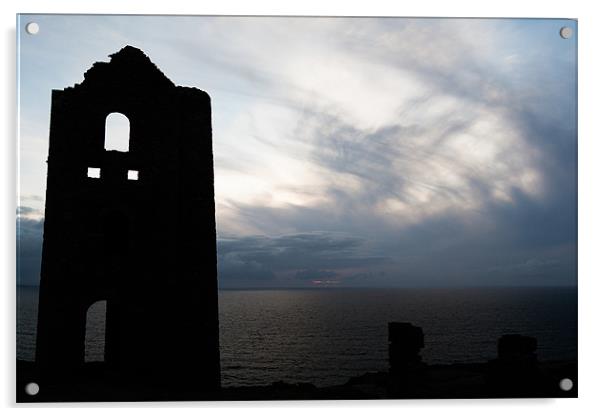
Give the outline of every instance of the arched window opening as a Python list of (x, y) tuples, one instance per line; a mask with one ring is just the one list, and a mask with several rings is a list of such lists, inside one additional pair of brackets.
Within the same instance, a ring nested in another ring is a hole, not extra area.
[(105, 358), (105, 346), (106, 324), (106, 310), (107, 304), (106, 300), (94, 302), (88, 309), (86, 315), (85, 346), (85, 362), (104, 362)]
[(124, 115), (120, 113), (111, 113), (106, 117), (105, 132), (105, 151), (114, 150), (122, 152), (129, 152), (130, 128), (129, 119)]

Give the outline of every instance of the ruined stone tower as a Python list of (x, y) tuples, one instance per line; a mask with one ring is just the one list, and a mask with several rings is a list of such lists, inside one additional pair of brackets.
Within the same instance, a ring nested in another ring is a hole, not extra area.
[[(128, 46), (111, 56), (110, 62), (97, 62), (85, 74), (84, 81), (72, 87), (52, 91), (52, 106), (36, 357), (37, 366), (50, 378), (73, 373), (83, 369), (87, 309), (96, 301), (106, 301), (106, 330), (103, 366), (120, 380), (132, 377), (148, 382), (148, 389), (178, 390), (183, 386), (198, 391), (217, 389), (220, 382), (218, 332), (215, 219), (210, 97), (201, 90), (174, 85), (141, 50)], [(110, 150), (105, 137), (106, 120), (113, 113), (123, 114), (129, 121), (129, 140), (121, 151)]]

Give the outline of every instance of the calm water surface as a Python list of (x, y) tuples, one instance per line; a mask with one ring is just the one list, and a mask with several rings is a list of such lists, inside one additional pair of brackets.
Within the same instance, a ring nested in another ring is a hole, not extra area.
[[(541, 360), (577, 359), (577, 290), (569, 288), (481, 288), (476, 289), (332, 289), (310, 290), (222, 290), (219, 295), (220, 315), (220, 344), (223, 386), (260, 385), (279, 380), (290, 382), (310, 382), (321, 386), (346, 382), (349, 377), (387, 368), (387, 322), (392, 321), (406, 321), (422, 327), (425, 335), (425, 347), (421, 353), (426, 363), (482, 362), (496, 357), (496, 339), (505, 333), (518, 333), (538, 338), (538, 355)], [(18, 288), (17, 353), (19, 359), (33, 360), (35, 352), (35, 330), (37, 310), (37, 288)], [(90, 311), (86, 358), (93, 361), (102, 359), (103, 340), (102, 336), (104, 305), (100, 304)]]

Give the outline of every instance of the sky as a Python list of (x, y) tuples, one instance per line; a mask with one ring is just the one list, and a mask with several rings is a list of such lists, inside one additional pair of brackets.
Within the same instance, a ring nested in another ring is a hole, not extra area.
[[(51, 91), (80, 83), (87, 68), (128, 44), (140, 48), (176, 84), (207, 90), (212, 99), (219, 286), (223, 288), (324, 287), (576, 286), (577, 272), (577, 179), (576, 22), (568, 20), (349, 18), (21, 15), (18, 24), (19, 170), (18, 199), (18, 284), (37, 284), (39, 280)], [(29, 36), (23, 28), (32, 20), (39, 24), (39, 34)], [(558, 36), (562, 26), (572, 27), (574, 36), (568, 40)]]

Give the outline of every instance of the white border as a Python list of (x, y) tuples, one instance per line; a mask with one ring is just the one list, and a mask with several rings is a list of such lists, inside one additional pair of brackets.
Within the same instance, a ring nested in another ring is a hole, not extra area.
[[(2, 300), (2, 324), (0, 392), (1, 404), (14, 408), (15, 292), (16, 127), (16, 66), (15, 29), (16, 13), (108, 13), (141, 14), (227, 14), (276, 15), (337, 15), (475, 17), (558, 17), (579, 19), (579, 328), (579, 399), (553, 400), (455, 400), (355, 402), (320, 402), (200, 403), (100, 404), (88, 409), (92, 413), (105, 412), (108, 407), (122, 407), (113, 411), (124, 413), (134, 407), (143, 407), (145, 414), (164, 413), (170, 406), (191, 413), (205, 412), (220, 413), (236, 410), (254, 415), (275, 414), (305, 415), (308, 411), (323, 413), (341, 411), (351, 415), (358, 415), (373, 410), (387, 414), (420, 412), (428, 414), (465, 415), (506, 415), (511, 412), (549, 415), (596, 414), (599, 393), (602, 353), (599, 319), (602, 315), (599, 301), (602, 275), (599, 263), (602, 205), (599, 191), (602, 187), (596, 180), (601, 177), (602, 135), (600, 127), (600, 77), (602, 73), (599, 42), (602, 37), (601, 22), (593, 1), (586, 0), (527, 2), (523, 0), (507, 0), (497, 3), (467, 0), (395, 2), (382, 0), (358, 1), (354, 0), (340, 1), (310, 0), (280, 1), (254, 0), (193, 2), (184, 0), (170, 0), (137, 2), (124, 0), (85, 1), (77, 0), (31, 1), (4, 0), (0, 3), (3, 40), (3, 49), (1, 69), (4, 95), (0, 101), (2, 119), (0, 123), (4, 131), (0, 152), (2, 200), (0, 207), (1, 228)], [(82, 405), (51, 405), (44, 412), (59, 414), (67, 412), (81, 412)], [(24, 410), (28, 413), (41, 406), (30, 406)]]

